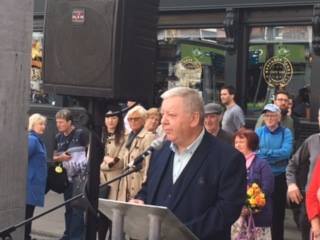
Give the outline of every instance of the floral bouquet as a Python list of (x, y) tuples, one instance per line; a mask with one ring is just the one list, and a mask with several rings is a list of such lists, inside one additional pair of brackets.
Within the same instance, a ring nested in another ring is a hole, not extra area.
[(266, 200), (265, 195), (262, 190), (257, 183), (253, 183), (247, 186), (247, 197), (246, 204), (245, 204), (249, 211), (253, 212), (251, 213), (256, 213), (260, 211), (265, 205), (266, 204)]

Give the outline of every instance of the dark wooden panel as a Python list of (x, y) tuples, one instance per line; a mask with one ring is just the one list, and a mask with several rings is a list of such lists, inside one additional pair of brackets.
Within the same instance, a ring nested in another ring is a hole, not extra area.
[(222, 10), (218, 11), (211, 11), (210, 13), (204, 12), (198, 12), (196, 13), (192, 12), (188, 13), (184, 12), (174, 13), (165, 13), (160, 15), (159, 20), (158, 27), (161, 28), (168, 28), (181, 27), (185, 28), (192, 27), (209, 27), (207, 26), (213, 27), (222, 26), (223, 21), (225, 16), (225, 10)]
[(299, 0), (267, 0), (269, 1), (261, 0), (240, 0), (199, 0), (174, 0), (176, 1), (168, 0), (160, 0), (160, 11), (164, 11), (187, 10), (197, 10), (219, 9), (229, 7), (237, 8), (258, 7), (282, 6), (291, 6), (312, 5), (318, 2), (317, 0), (307, 0), (303, 1)]
[(252, 25), (259, 25), (263, 24), (272, 25), (279, 25), (283, 24), (288, 25), (292, 24), (296, 25), (297, 23), (304, 24), (311, 24), (311, 17), (313, 14), (313, 6), (301, 6), (299, 7), (286, 7), (266, 8), (262, 8), (248, 9), (244, 11), (243, 22)]

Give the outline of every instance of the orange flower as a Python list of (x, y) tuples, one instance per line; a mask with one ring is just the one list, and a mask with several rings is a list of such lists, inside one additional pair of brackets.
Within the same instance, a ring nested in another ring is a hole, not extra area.
[(247, 196), (246, 207), (250, 210), (254, 212), (258, 212), (259, 211), (265, 206), (266, 202), (265, 195), (262, 191), (262, 190), (257, 183), (253, 183), (247, 187)]

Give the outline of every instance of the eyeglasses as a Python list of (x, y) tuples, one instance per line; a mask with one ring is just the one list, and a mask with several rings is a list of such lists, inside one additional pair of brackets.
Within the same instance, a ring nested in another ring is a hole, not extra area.
[(275, 114), (264, 114), (264, 117), (267, 118), (275, 118), (279, 115)]
[(276, 101), (288, 102), (289, 100), (290, 99), (278, 98), (280, 99), (276, 99)]
[(134, 121), (135, 122), (140, 120), (142, 118), (140, 117), (128, 117), (128, 121)]

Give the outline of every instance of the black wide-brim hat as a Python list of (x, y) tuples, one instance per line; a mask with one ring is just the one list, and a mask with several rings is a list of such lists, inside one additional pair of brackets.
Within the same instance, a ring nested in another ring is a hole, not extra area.
[(122, 110), (121, 112), (122, 108), (118, 105), (111, 105), (106, 109), (108, 109), (106, 113), (105, 112), (105, 117), (118, 116), (122, 116)]

